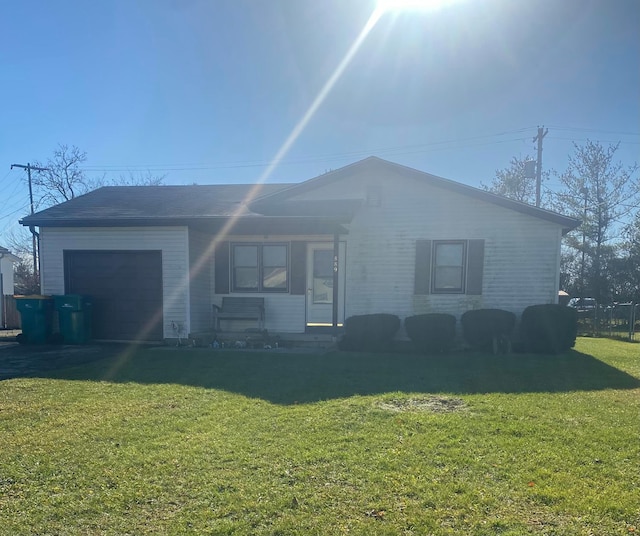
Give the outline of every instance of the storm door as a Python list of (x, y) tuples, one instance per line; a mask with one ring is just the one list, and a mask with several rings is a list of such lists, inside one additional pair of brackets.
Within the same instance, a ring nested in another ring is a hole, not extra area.
[[(307, 327), (331, 326), (333, 321), (333, 310), (334, 254), (332, 243), (309, 243), (307, 251), (307, 294), (306, 299)], [(338, 297), (338, 324), (342, 325), (344, 317), (345, 248), (345, 244), (341, 242), (339, 248), (339, 256), (337, 263), (339, 280)]]

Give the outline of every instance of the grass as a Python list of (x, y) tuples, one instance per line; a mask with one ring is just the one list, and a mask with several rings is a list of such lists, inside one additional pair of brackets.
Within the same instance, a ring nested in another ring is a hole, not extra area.
[(561, 356), (493, 356), (473, 354), (428, 358), (406, 355), (334, 354), (304, 355), (185, 350), (142, 350), (42, 377), (0, 382), (0, 534), (114, 534), (303, 535), (314, 534), (405, 535), (521, 535), (626, 535), (640, 532), (638, 470), (640, 463), (640, 351), (637, 345), (604, 339), (580, 339), (575, 350)]

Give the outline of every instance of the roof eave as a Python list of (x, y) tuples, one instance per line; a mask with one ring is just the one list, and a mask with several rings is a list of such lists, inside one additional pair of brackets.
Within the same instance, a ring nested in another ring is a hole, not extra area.
[[(244, 215), (239, 217), (225, 216), (192, 217), (170, 218), (114, 218), (110, 219), (100, 218), (50, 219), (34, 219), (26, 218), (20, 221), (21, 225), (35, 226), (48, 228), (107, 227), (187, 227), (191, 226), (216, 232), (223, 229), (231, 234), (289, 234), (293, 235), (302, 234), (348, 234), (348, 230), (343, 225), (343, 218), (298, 216), (281, 216)], [(228, 223), (232, 224), (227, 228)]]

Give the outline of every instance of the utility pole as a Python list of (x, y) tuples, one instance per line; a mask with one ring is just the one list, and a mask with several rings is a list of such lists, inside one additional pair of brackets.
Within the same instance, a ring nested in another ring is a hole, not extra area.
[[(17, 164), (12, 164), (10, 169), (17, 168), (26, 169), (28, 174), (28, 181), (30, 204), (30, 213), (34, 215), (34, 206), (32, 185), (31, 170), (42, 171), (46, 171), (49, 169), (30, 165), (28, 162), (27, 165)], [(35, 233), (32, 227), (30, 229), (32, 233), (32, 244), (34, 277), (38, 277), (39, 272), (38, 265), (38, 248), (39, 244), (37, 242)]]
[(586, 239), (586, 224), (587, 216), (588, 200), (588, 196), (589, 190), (585, 187), (581, 188), (581, 192), (584, 196), (584, 207), (583, 214), (582, 231), (583, 229), (582, 238), (581, 267), (581, 281), (580, 285), (581, 289), (581, 295), (582, 301), (581, 305), (584, 305), (585, 289), (584, 275), (585, 271), (585, 261)]
[(538, 131), (537, 135), (533, 139), (534, 144), (537, 140), (537, 154), (536, 177), (536, 207), (540, 207), (541, 199), (541, 191), (542, 157), (542, 146), (543, 138), (548, 134), (548, 129), (544, 129), (544, 125), (543, 127), (538, 127)]

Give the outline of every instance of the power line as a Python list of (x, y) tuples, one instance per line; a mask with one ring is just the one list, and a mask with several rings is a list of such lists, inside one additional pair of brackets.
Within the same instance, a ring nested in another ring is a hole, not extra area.
[(24, 231), (24, 227), (20, 226), (17, 221), (13, 221), (6, 225), (0, 230), (0, 234), (3, 235), (7, 235), (10, 237), (10, 241), (13, 237), (14, 231), (14, 228), (17, 228), (19, 233), (20, 232)]
[(29, 204), (28, 203), (23, 205), (17, 209), (2, 216), (0, 216), (0, 219), (4, 219), (11, 216), (16, 214), (28, 208)]
[[(465, 143), (525, 132), (532, 128), (528, 127), (489, 134), (469, 137), (435, 141), (427, 143), (386, 147), (320, 155), (311, 155), (295, 159), (281, 161), (279, 165), (290, 165), (304, 163), (314, 163), (351, 157), (364, 156), (372, 154), (409, 154), (418, 153), (437, 146), (455, 145), (444, 149), (461, 148), (479, 145)], [(85, 171), (126, 172), (145, 170), (154, 171), (197, 171), (217, 169), (228, 169), (258, 167), (266, 167), (273, 164), (273, 161), (265, 160), (240, 160), (214, 163), (172, 164), (160, 164), (104, 165), (84, 166), (80, 169)], [(527, 138), (514, 138), (506, 140), (500, 140), (479, 144), (483, 145), (516, 141), (522, 141)]]
[(400, 150), (391, 152), (388, 154), (399, 155), (416, 154), (436, 151), (441, 150), (452, 150), (478, 147), (490, 145), (496, 145), (506, 143), (510, 143), (518, 141), (525, 141), (530, 138), (512, 138), (514, 139), (492, 141), (458, 145), (452, 145), (427, 149), (423, 149), (408, 151)]
[(630, 136), (640, 136), (640, 132), (629, 132), (615, 131), (594, 129), (588, 128), (557, 126), (550, 126), (548, 127), (557, 130), (573, 131), (580, 132), (592, 132), (608, 134), (612, 134)]
[[(279, 165), (290, 165), (321, 162), (352, 157), (364, 156), (372, 154), (413, 154), (435, 150), (440, 146), (445, 149), (474, 147), (475, 146), (522, 141), (526, 138), (511, 138), (507, 140), (498, 140), (481, 144), (467, 143), (529, 131), (535, 127), (522, 128), (475, 136), (434, 141), (429, 143), (382, 147), (345, 152), (314, 155), (280, 161)], [(257, 168), (273, 165), (273, 160), (237, 160), (211, 163), (151, 164), (111, 164), (84, 166), (80, 169), (87, 171), (118, 172), (155, 171), (200, 171), (220, 169)], [(609, 131), (593, 129), (564, 127), (551, 127), (565, 131), (596, 132), (625, 135), (640, 135), (639, 133)], [(590, 140), (606, 143), (640, 144), (640, 142), (625, 140)], [(570, 138), (550, 135), (549, 139), (568, 141), (590, 141), (584, 138)]]
[[(297, 159), (284, 160), (279, 162), (281, 166), (332, 161), (353, 157), (366, 156), (372, 154), (405, 155), (442, 150), (460, 149), (488, 145), (524, 141), (528, 138), (514, 138), (478, 143), (462, 143), (464, 142), (485, 139), (502, 135), (502, 133), (489, 136), (481, 136), (469, 138), (439, 141), (426, 144), (398, 146), (341, 153), (311, 156)], [(173, 171), (200, 171), (224, 169), (260, 168), (272, 165), (273, 161), (262, 160), (264, 161), (237, 161), (213, 163), (175, 164), (147, 164), (85, 166), (79, 169), (91, 172), (100, 172)], [(551, 136), (547, 139), (565, 141), (594, 141), (602, 143), (616, 143), (636, 145), (640, 145), (640, 142), (625, 140), (607, 140)]]
[[(529, 138), (511, 138), (511, 139), (486, 142), (448, 145), (444, 145), (445, 142), (438, 142), (437, 145), (443, 145), (440, 147), (426, 146), (421, 146), (421, 148), (412, 150), (405, 149), (412, 146), (404, 146), (382, 150), (364, 151), (350, 155), (338, 155), (295, 160), (281, 161), (278, 165), (291, 165), (309, 163), (319, 163), (345, 159), (351, 156), (367, 156), (372, 153), (381, 154), (399, 155), (431, 152), (441, 150), (448, 150), (515, 142), (520, 141), (524, 141)], [(258, 168), (270, 166), (270, 162), (265, 161), (260, 163), (232, 164), (217, 164), (193, 166), (194, 167), (184, 166), (150, 167), (142, 168), (146, 171), (197, 171), (221, 169)], [(110, 167), (83, 167), (82, 170), (95, 172), (99, 171), (106, 172), (120, 172), (141, 171), (139, 169)]]
[(4, 176), (4, 177), (1, 178), (3, 179), (0, 179), (0, 182), (2, 182), (11, 174), (12, 170), (11, 168)]
[(603, 143), (607, 143), (618, 144), (616, 143), (625, 144), (640, 145), (640, 141), (620, 140), (604, 140), (600, 139), (580, 138), (566, 138), (553, 136), (548, 139), (551, 139), (569, 141), (580, 141), (584, 142), (589, 141)]
[(20, 187), (20, 183), (16, 182), (12, 191), (6, 196), (5, 196), (3, 205), (0, 208), (0, 213), (6, 207), (10, 204), (10, 202), (18, 196), (18, 188)]
[(2, 220), (10, 217), (20, 212), (24, 211), (28, 208), (28, 204), (25, 204), (17, 209), (5, 215), (0, 217), (0, 220)]

